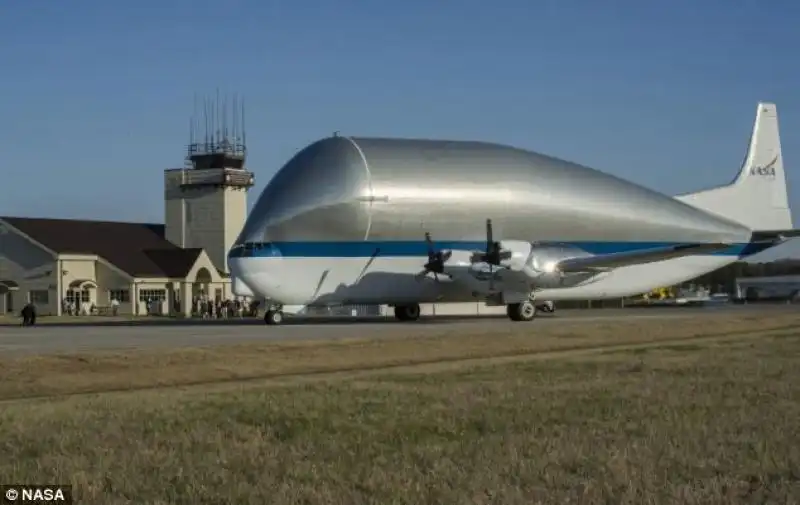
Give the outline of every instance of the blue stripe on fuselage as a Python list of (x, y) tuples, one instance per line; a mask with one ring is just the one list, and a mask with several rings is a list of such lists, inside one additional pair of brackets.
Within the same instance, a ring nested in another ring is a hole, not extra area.
[[(246, 247), (235, 247), (228, 257), (348, 257), (353, 258), (377, 256), (384, 257), (408, 257), (427, 256), (427, 244), (423, 241), (289, 241), (281, 242), (248, 243)], [(590, 253), (599, 255), (681, 245), (686, 243), (678, 242), (590, 242), (577, 241), (560, 243), (577, 247)], [(746, 257), (762, 251), (774, 245), (763, 243), (736, 243), (725, 249), (709, 254), (716, 256), (729, 256)], [(484, 250), (486, 245), (485, 241), (437, 241), (434, 245), (437, 250)]]

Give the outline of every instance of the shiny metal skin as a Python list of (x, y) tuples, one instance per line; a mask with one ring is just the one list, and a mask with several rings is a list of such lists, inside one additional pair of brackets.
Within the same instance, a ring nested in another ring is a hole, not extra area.
[(263, 191), (236, 243), (293, 241), (423, 240), (426, 230), (437, 240), (484, 240), (484, 220), (490, 218), (494, 223), (495, 240), (557, 241), (748, 242), (751, 232), (744, 226), (696, 208), (668, 196), (591, 168), (534, 152), (487, 142), (343, 137), (324, 138), (307, 146), (282, 167)]
[(533, 246), (528, 260), (530, 267), (532, 284), (539, 289), (553, 289), (577, 286), (591, 279), (597, 280), (605, 275), (600, 272), (589, 272), (565, 273), (554, 270), (553, 265), (566, 258), (590, 257), (594, 255), (575, 247), (566, 245), (562, 246)]
[[(579, 285), (591, 279), (598, 279), (603, 275), (599, 272), (563, 273), (555, 268), (559, 261), (568, 258), (592, 257), (594, 255), (577, 247), (565, 244), (553, 245), (543, 245), (522, 241), (512, 241), (504, 240), (500, 242), (502, 250), (509, 251), (512, 256), (508, 259), (500, 262), (500, 266), (510, 269), (497, 274), (494, 278), (506, 281), (513, 278), (517, 284), (524, 283), (525, 288), (521, 290), (527, 293), (534, 289), (549, 289), (570, 287)], [(477, 278), (486, 280), (490, 277), (489, 273), (471, 269), (470, 273)]]

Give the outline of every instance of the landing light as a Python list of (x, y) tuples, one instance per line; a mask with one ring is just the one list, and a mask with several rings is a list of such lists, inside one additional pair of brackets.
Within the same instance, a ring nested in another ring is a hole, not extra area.
[(555, 271), (556, 269), (557, 262), (553, 261), (550, 261), (544, 264), (544, 271), (547, 273), (551, 273)]

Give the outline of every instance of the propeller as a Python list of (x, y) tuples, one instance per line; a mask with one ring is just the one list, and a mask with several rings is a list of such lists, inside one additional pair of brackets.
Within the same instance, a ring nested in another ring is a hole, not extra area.
[(425, 235), (425, 239), (427, 247), (428, 261), (424, 266), (424, 270), (416, 276), (421, 279), (429, 273), (429, 272), (434, 274), (435, 281), (438, 282), (438, 274), (445, 274), (444, 269), (444, 265), (452, 255), (452, 251), (437, 251), (431, 238), (430, 233), (426, 232)]
[(491, 219), (486, 219), (486, 249), (482, 252), (475, 252), (472, 257), (472, 262), (484, 262), (488, 264), (490, 277), (489, 282), (490, 290), (494, 291), (494, 266), (501, 266), (501, 261), (512, 258), (512, 252), (508, 251), (502, 250), (500, 242), (493, 240), (493, 231)]
[(473, 253), (472, 260), (474, 262), (484, 262), (490, 264), (488, 265), (500, 266), (501, 261), (509, 259), (512, 257), (512, 251), (502, 250), (500, 242), (493, 240), (493, 232), (491, 219), (486, 219), (486, 234), (487, 238), (485, 251), (477, 251)]

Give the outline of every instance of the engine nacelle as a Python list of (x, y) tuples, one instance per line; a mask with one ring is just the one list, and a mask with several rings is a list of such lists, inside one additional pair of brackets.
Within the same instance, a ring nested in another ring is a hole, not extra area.
[[(500, 262), (501, 266), (517, 271), (524, 272), (531, 281), (527, 284), (534, 289), (546, 289), (572, 287), (586, 282), (586, 281), (599, 279), (602, 274), (592, 273), (565, 273), (558, 271), (555, 267), (559, 261), (570, 258), (594, 256), (592, 254), (577, 247), (566, 245), (540, 245), (524, 241), (507, 241), (500, 241), (501, 250), (511, 252), (511, 257)], [(487, 271), (475, 265), (472, 272), (473, 277), (483, 281), (491, 277), (487, 266)]]
[(564, 245), (534, 245), (530, 246), (530, 253), (525, 263), (524, 270), (531, 278), (536, 289), (566, 288), (581, 284), (591, 279), (595, 280), (601, 276), (596, 273), (562, 273), (555, 268), (558, 262), (564, 259), (593, 256), (593, 254), (574, 246)]
[(513, 241), (508, 240), (504, 241), (500, 241), (500, 247), (502, 251), (508, 251), (512, 253), (511, 258), (504, 260), (500, 262), (501, 266), (517, 270), (523, 269), (530, 257), (532, 249), (532, 245), (530, 242), (522, 241)]

